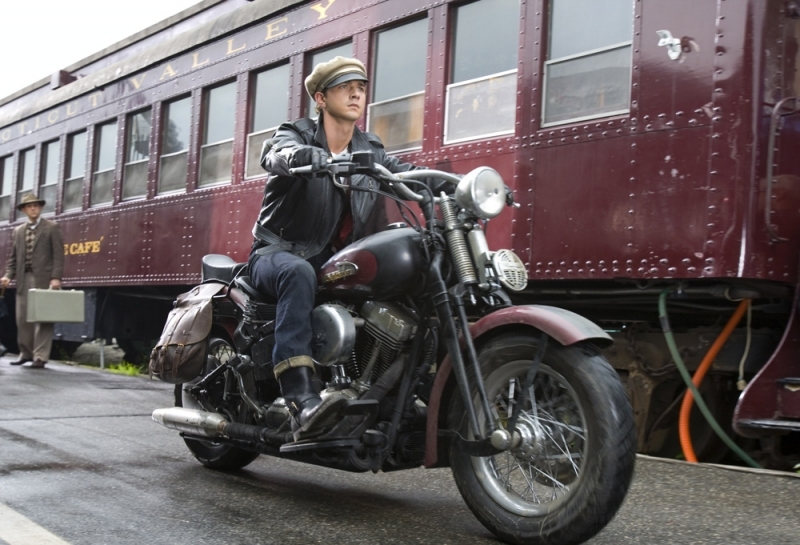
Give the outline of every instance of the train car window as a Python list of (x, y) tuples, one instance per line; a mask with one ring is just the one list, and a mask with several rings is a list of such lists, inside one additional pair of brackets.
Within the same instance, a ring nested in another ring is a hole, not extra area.
[(627, 113), (629, 109), (630, 95), (633, 4), (628, 0), (609, 0), (602, 2), (591, 0), (551, 0), (549, 15), (549, 37), (547, 58), (544, 71), (543, 126), (547, 126)]
[(148, 166), (150, 153), (151, 125), (151, 109), (128, 115), (126, 130), (125, 161), (123, 170), (122, 199), (126, 200), (144, 197), (147, 191)]
[(62, 209), (65, 211), (82, 208), (83, 187), (86, 164), (87, 142), (87, 133), (84, 131), (76, 134), (69, 135), (67, 141), (68, 145), (67, 152), (68, 161), (66, 179), (64, 185), (64, 190), (62, 200)]
[[(353, 57), (353, 46), (351, 41), (312, 53), (307, 59), (308, 61), (305, 68), (306, 75), (310, 74), (314, 67), (319, 63), (331, 60), (336, 56)], [(303, 94), (307, 97), (306, 112), (306, 116), (312, 118), (316, 119), (317, 115), (315, 111), (316, 102), (305, 93), (305, 88), (303, 88)]]
[(190, 140), (190, 124), (191, 98), (187, 97), (164, 104), (164, 118), (162, 138), (162, 150), (160, 158), (158, 194), (185, 189), (188, 169), (188, 151)]
[(514, 129), (516, 110), (516, 68), (519, 39), (520, 5), (518, 0), (480, 0), (455, 9), (455, 21), (453, 30), (451, 82), (447, 87), (444, 138), (445, 143), (450, 143), (511, 133)]
[(224, 85), (206, 90), (204, 100), (204, 127), (200, 161), (200, 171), (199, 186), (205, 186), (230, 180), (232, 163), (235, 114), (236, 88), (236, 83), (232, 82)]
[(260, 156), (263, 143), (272, 135), (279, 124), (286, 120), (289, 106), (290, 86), (290, 66), (288, 64), (260, 72), (253, 79), (254, 84), (253, 95), (253, 107), (250, 127), (252, 131), (248, 134), (247, 143), (247, 161), (245, 177), (250, 178), (266, 174), (260, 165)]
[(389, 153), (421, 148), (423, 135), (424, 94), (426, 70), (428, 35), (428, 20), (423, 19), (377, 33), (375, 45), (376, 49), (372, 99), (375, 101), (367, 106), (367, 129), (379, 135)]
[(91, 206), (96, 206), (111, 203), (113, 199), (113, 191), (115, 168), (115, 160), (117, 133), (117, 122), (103, 124), (96, 128), (94, 167), (90, 200)]
[(58, 170), (60, 154), (60, 141), (56, 140), (45, 144), (42, 149), (39, 196), (46, 201), (43, 210), (44, 214), (51, 214), (55, 212), (56, 191), (58, 180)]
[[(35, 192), (35, 180), (34, 176), (35, 162), (35, 149), (29, 149), (20, 152), (17, 175), (18, 180), (17, 191), (17, 202), (19, 203), (24, 195), (28, 193)], [(26, 217), (23, 211), (17, 211), (17, 218)]]
[(12, 185), (11, 175), (12, 177), (12, 156), (9, 156), (0, 158), (0, 221), (9, 221), (10, 217), (11, 189)]

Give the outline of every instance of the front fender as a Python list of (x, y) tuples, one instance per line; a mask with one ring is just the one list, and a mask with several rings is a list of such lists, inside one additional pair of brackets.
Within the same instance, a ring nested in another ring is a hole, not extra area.
[[(561, 344), (567, 346), (583, 341), (591, 341), (601, 347), (607, 347), (614, 341), (604, 330), (591, 321), (573, 312), (556, 307), (541, 305), (522, 305), (501, 309), (482, 318), (470, 326), (471, 337), (475, 341), (497, 328), (512, 325), (529, 326), (543, 332)], [(426, 467), (433, 467), (437, 461), (439, 414), (442, 396), (452, 370), (450, 356), (446, 355), (439, 367), (432, 389), (428, 405), (426, 428), (426, 451), (424, 463)]]

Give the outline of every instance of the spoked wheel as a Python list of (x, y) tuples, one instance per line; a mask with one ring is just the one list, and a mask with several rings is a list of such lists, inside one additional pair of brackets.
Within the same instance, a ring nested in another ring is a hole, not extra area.
[[(197, 459), (205, 466), (214, 469), (233, 470), (242, 468), (252, 463), (260, 454), (229, 445), (208, 440), (203, 440), (184, 438), (186, 445)], [(211, 372), (215, 367), (226, 362), (236, 354), (232, 345), (226, 340), (219, 337), (212, 337), (209, 341), (209, 351), (204, 376)], [(201, 379), (199, 378), (194, 381), (181, 385), (175, 385), (176, 406), (206, 411), (210, 410), (203, 406), (189, 393), (189, 389)], [(223, 415), (230, 421), (243, 421), (245, 411), (233, 410), (223, 411)]]
[[(600, 531), (613, 517), (626, 495), (634, 469), (636, 438), (631, 406), (617, 375), (605, 359), (590, 347), (564, 347), (550, 343), (516, 425), (519, 441), (512, 449), (494, 456), (473, 457), (464, 452), (456, 440), (451, 445), (451, 466), (459, 490), (476, 517), (497, 536), (511, 543), (526, 544), (557, 543), (561, 545), (582, 543)], [(522, 334), (505, 334), (488, 343), (478, 352), (492, 417), (497, 427), (506, 428), (514, 406), (520, 399), (520, 391), (536, 352), (537, 338)], [(474, 439), (460, 396), (455, 396), (450, 411), (450, 426), (464, 437)], [(479, 422), (485, 423), (485, 418), (475, 393)]]

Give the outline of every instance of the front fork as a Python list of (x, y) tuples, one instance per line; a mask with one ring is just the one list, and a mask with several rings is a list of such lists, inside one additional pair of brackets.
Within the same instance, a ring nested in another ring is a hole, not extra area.
[[(519, 436), (513, 431), (546, 348), (546, 336), (544, 335), (538, 349), (534, 363), (529, 372), (519, 399), (514, 405), (507, 429), (499, 428), (492, 417), (492, 413), (475, 347), (471, 335), (464, 304), (465, 291), (461, 283), (454, 289), (452, 299), (441, 276), (442, 252), (434, 253), (430, 271), (432, 298), (442, 330), (446, 347), (451, 360), (452, 367), (475, 440), (470, 442), (462, 437), (457, 438), (468, 453), (477, 456), (490, 456), (505, 451), (519, 443)], [(470, 393), (470, 384), (467, 372), (467, 364), (473, 371), (475, 385), (485, 418), (486, 432), (482, 432), (481, 426), (477, 416), (475, 401)], [(463, 354), (459, 342), (458, 325), (460, 325), (464, 347)], [(466, 354), (467, 362), (463, 361)]]

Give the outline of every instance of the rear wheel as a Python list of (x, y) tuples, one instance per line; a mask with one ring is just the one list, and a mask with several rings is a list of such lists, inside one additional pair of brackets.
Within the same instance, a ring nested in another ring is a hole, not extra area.
[[(613, 517), (626, 495), (634, 469), (636, 440), (632, 409), (618, 377), (606, 360), (591, 347), (565, 347), (551, 345), (546, 352), (516, 426), (521, 442), (509, 451), (490, 457), (472, 457), (461, 449), (458, 441), (453, 441), (451, 448), (451, 465), (456, 483), (467, 504), (479, 520), (498, 537), (513, 544), (580, 544), (600, 531)], [(533, 360), (538, 340), (526, 334), (506, 334), (493, 339), (480, 350), (479, 357), (493, 419), (498, 427), (506, 427), (514, 404)], [(450, 408), (449, 425), (464, 437), (474, 438), (460, 396), (455, 396)], [(473, 392), (480, 423), (486, 422), (476, 396)]]
[[(258, 453), (210, 440), (201, 440), (183, 437), (186, 445), (196, 458), (205, 466), (213, 469), (234, 470), (242, 468), (248, 465), (258, 457)], [(232, 345), (226, 340), (219, 337), (211, 337), (209, 341), (209, 354), (203, 376), (207, 375), (217, 366), (226, 362), (236, 354)], [(188, 391), (192, 386), (199, 381), (201, 377), (194, 381), (181, 385), (175, 385), (176, 406), (184, 407), (204, 411), (208, 411)], [(241, 421), (245, 418), (246, 410), (229, 410), (219, 411), (231, 422)]]

